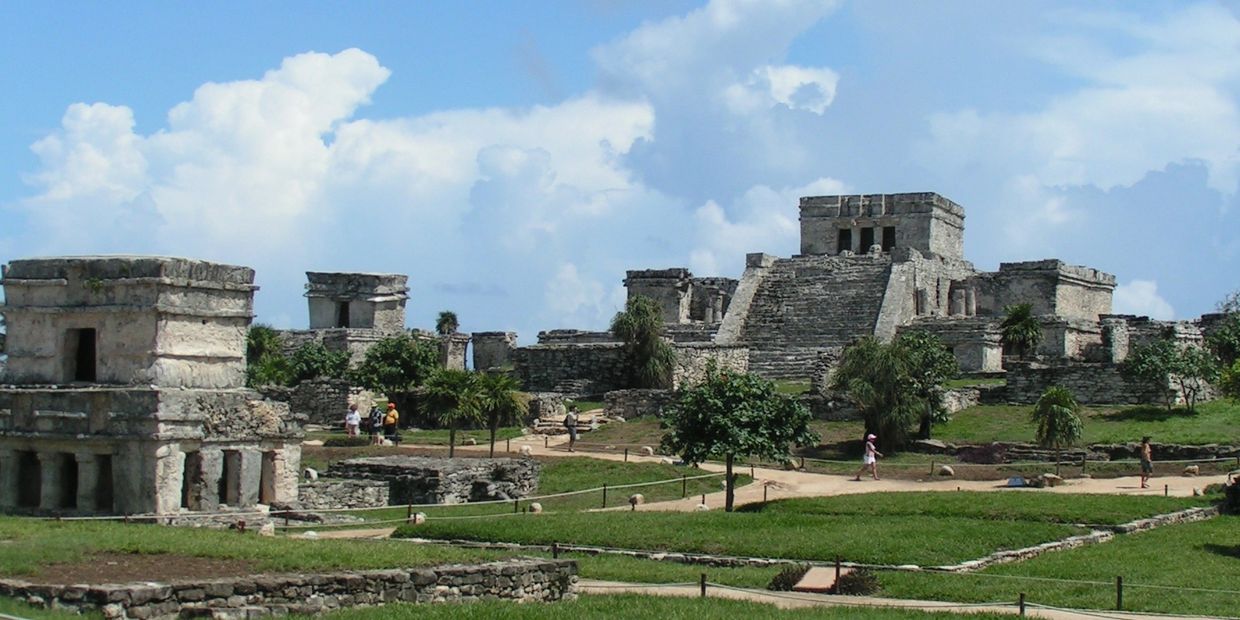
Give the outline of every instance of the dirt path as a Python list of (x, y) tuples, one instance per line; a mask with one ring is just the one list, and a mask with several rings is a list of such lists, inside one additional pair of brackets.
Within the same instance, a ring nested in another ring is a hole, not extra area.
[[(1084, 493), (1136, 495), (1159, 495), (1165, 493), (1171, 496), (1188, 496), (1209, 484), (1226, 482), (1226, 475), (1191, 477), (1160, 477), (1152, 479), (1150, 488), (1140, 489), (1138, 476), (1100, 479), (1072, 479), (1057, 487), (1039, 489), (1007, 487), (1004, 481), (973, 481), (944, 478), (922, 481), (863, 478), (859, 483), (849, 476), (763, 468), (753, 468), (755, 482), (736, 489), (736, 505), (761, 502), (765, 496), (767, 500), (801, 497), (816, 497), (859, 493), (964, 490), (974, 491)], [(566, 437), (551, 437), (545, 446), (543, 436), (529, 435), (511, 440), (512, 454), (518, 453), (522, 446), (528, 446), (533, 455), (552, 457), (581, 456), (606, 460), (620, 461), (625, 459), (623, 454), (593, 452), (568, 453), (562, 448), (567, 442)], [(699, 495), (685, 499), (643, 504), (637, 510), (652, 511), (693, 511), (703, 500)], [(721, 490), (706, 495), (706, 505), (713, 509), (724, 507), (724, 494)], [(662, 457), (646, 457), (630, 454), (628, 460), (634, 462), (659, 462)], [(487, 451), (487, 446), (458, 446), (457, 451), (470, 452)], [(706, 463), (700, 469), (709, 472), (723, 472), (722, 464)], [(749, 473), (749, 467), (737, 468), (737, 473)]]
[[(1014, 603), (1006, 606), (976, 605), (928, 601), (855, 596), (844, 596), (786, 592), (769, 592), (745, 589), (726, 588), (708, 585), (707, 596), (771, 604), (783, 608), (800, 608), (826, 606), (852, 606), (897, 608), (965, 613), (979, 613), (1018, 614), (1019, 610)], [(582, 594), (605, 594), (628, 593), (661, 596), (700, 597), (700, 586), (662, 586), (589, 580), (583, 580), (578, 583)], [(1029, 606), (1026, 611), (1026, 616), (1062, 620), (1095, 620), (1099, 618), (1130, 620), (1147, 620), (1152, 616), (1145, 614), (1129, 614), (1111, 611), (1078, 611), (1040, 608)], [(1157, 616), (1167, 618), (1205, 618), (1198, 616)]]

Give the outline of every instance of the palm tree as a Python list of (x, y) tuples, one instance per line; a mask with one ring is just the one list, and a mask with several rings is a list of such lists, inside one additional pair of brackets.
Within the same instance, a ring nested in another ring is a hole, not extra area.
[(478, 375), (478, 392), (481, 412), (486, 421), (489, 432), (490, 450), (490, 457), (494, 457), (497, 430), (501, 425), (517, 423), (527, 410), (527, 405), (519, 395), (520, 384), (508, 374), (495, 373)]
[(1023, 357), (1030, 351), (1036, 349), (1042, 339), (1041, 325), (1032, 312), (1032, 306), (1028, 303), (1019, 303), (1006, 306), (1004, 310), (1004, 318), (1000, 325), (1003, 344), (1017, 351), (1018, 356)]
[(1050, 386), (1040, 397), (1036, 403), (1031, 415), (1031, 421), (1036, 425), (1035, 438), (1040, 447), (1054, 449), (1056, 460), (1056, 472), (1059, 472), (1060, 451), (1065, 447), (1069, 447), (1079, 441), (1083, 433), (1083, 425), (1078, 415), (1079, 405), (1071, 392), (1065, 388), (1058, 386)]
[(455, 439), (456, 430), (461, 426), (480, 421), (479, 397), (477, 376), (470, 371), (453, 369), (440, 369), (428, 379), (424, 385), (424, 391), (431, 414), (444, 426), (449, 429), (449, 458), (454, 457)]
[(456, 333), (459, 327), (459, 323), (456, 313), (446, 310), (440, 312), (437, 318), (435, 329), (439, 335), (447, 335)]
[(632, 387), (647, 388), (670, 388), (672, 371), (675, 360), (675, 352), (662, 336), (664, 323), (662, 311), (656, 301), (648, 297), (636, 295), (628, 299), (625, 310), (616, 314), (609, 329), (615, 337), (625, 343), (629, 366), (628, 370)]

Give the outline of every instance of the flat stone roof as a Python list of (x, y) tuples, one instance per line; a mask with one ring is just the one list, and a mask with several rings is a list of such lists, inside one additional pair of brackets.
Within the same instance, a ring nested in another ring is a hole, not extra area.
[(71, 276), (101, 280), (153, 278), (219, 282), (249, 285), (254, 282), (254, 270), (246, 267), (181, 257), (130, 255), (85, 255), (30, 258), (14, 260), (4, 267), (3, 280), (48, 280), (65, 279)]

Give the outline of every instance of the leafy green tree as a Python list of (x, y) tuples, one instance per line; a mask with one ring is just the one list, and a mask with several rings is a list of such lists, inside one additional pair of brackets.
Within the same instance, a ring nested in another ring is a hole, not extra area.
[(616, 314), (610, 325), (610, 331), (616, 338), (624, 343), (627, 366), (631, 386), (641, 388), (667, 388), (671, 386), (672, 373), (675, 362), (675, 351), (662, 336), (664, 323), (661, 309), (655, 300), (641, 295), (634, 295), (628, 299), (625, 310)]
[(457, 315), (454, 312), (445, 310), (440, 312), (437, 317), (435, 329), (439, 335), (447, 335), (456, 333), (459, 328), (459, 323)]
[(246, 358), (247, 362), (246, 373), (246, 385), (253, 388), (268, 385), (289, 385), (293, 380), (293, 373), (290, 361), (282, 352), (282, 341), (277, 331), (266, 324), (253, 324), (247, 334)]
[(496, 373), (480, 374), (477, 379), (480, 408), (489, 432), (490, 449), (489, 456), (494, 457), (497, 429), (502, 425), (518, 423), (526, 413), (528, 405), (519, 392), (520, 386), (519, 381), (506, 374)]
[(1040, 447), (1055, 450), (1057, 472), (1062, 448), (1073, 446), (1083, 435), (1083, 425), (1078, 415), (1079, 406), (1073, 394), (1065, 388), (1058, 386), (1050, 386), (1038, 399), (1031, 414), (1031, 422), (1035, 424), (1035, 440)]
[(664, 414), (663, 424), (668, 430), (662, 441), (663, 450), (680, 455), (688, 463), (701, 463), (709, 458), (722, 456), (725, 460), (726, 488), (725, 511), (733, 511), (735, 490), (733, 468), (736, 456), (745, 456), (784, 461), (790, 457), (789, 444), (801, 446), (817, 443), (818, 437), (808, 426), (811, 417), (809, 411), (792, 397), (778, 393), (773, 383), (753, 375), (718, 369), (712, 365), (707, 369), (705, 382), (682, 392)]
[(1219, 379), (1219, 363), (1212, 352), (1202, 347), (1181, 345), (1169, 338), (1161, 338), (1152, 342), (1134, 347), (1121, 367), (1121, 371), (1129, 381), (1156, 385), (1164, 395), (1164, 403), (1168, 411), (1173, 408), (1177, 395), (1183, 400), (1188, 411), (1192, 413), (1209, 384)]
[(482, 418), (481, 401), (478, 377), (474, 372), (455, 369), (439, 369), (423, 384), (423, 394), (430, 412), (441, 424), (449, 429), (449, 458), (454, 457), (455, 440), (456, 432), (460, 427), (480, 423)]
[(884, 451), (896, 448), (904, 442), (909, 427), (921, 417), (927, 406), (914, 390), (905, 359), (895, 345), (885, 344), (872, 337), (865, 337), (855, 342), (844, 350), (840, 363), (831, 377), (830, 389), (845, 394), (862, 415), (867, 432), (878, 436), (879, 447)]
[(1222, 369), (1219, 384), (1219, 389), (1224, 396), (1234, 400), (1240, 401), (1240, 360), (1236, 360), (1230, 367)]
[(320, 378), (327, 379), (343, 379), (347, 376), (349, 368), (349, 354), (344, 351), (331, 351), (319, 342), (312, 341), (301, 345), (289, 358), (289, 366), (291, 373), (290, 386), (301, 382)]
[(1214, 328), (1206, 339), (1207, 345), (1220, 361), (1224, 367), (1231, 367), (1240, 357), (1240, 309), (1226, 314), (1219, 325)]
[(382, 393), (390, 398), (407, 393), (424, 383), (439, 366), (439, 348), (437, 343), (431, 340), (415, 339), (405, 333), (380, 340), (368, 350), (364, 358), (351, 372), (352, 381), (365, 388)]
[(1030, 352), (1035, 350), (1042, 340), (1043, 336), (1040, 323), (1037, 318), (1032, 312), (1032, 305), (1028, 303), (1019, 303), (1006, 306), (1003, 311), (1004, 318), (1000, 325), (1002, 342), (1004, 346), (1016, 352), (1018, 356), (1023, 358)]
[(959, 367), (955, 356), (937, 336), (923, 330), (908, 330), (900, 333), (894, 341), (897, 355), (903, 359), (910, 390), (921, 401), (922, 407), (918, 435), (922, 439), (931, 439), (931, 425), (936, 422), (947, 422), (948, 415), (943, 403), (944, 384), (959, 374)]

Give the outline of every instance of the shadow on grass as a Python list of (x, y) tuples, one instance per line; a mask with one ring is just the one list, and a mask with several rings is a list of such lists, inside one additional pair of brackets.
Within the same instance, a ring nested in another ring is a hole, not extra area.
[(1142, 422), (1161, 422), (1169, 420), (1195, 416), (1197, 412), (1179, 408), (1168, 410), (1164, 407), (1150, 406), (1138, 406), (1118, 410), (1100, 415), (1098, 418), (1113, 422), (1131, 421)]
[(1218, 555), (1240, 559), (1240, 545), (1229, 546), (1212, 543), (1205, 543), (1202, 548), (1206, 551)]

